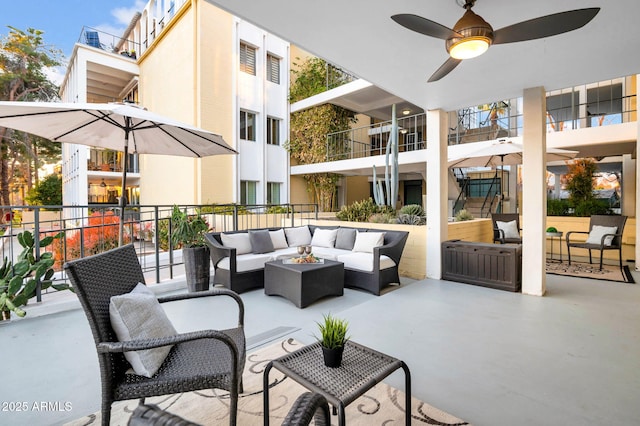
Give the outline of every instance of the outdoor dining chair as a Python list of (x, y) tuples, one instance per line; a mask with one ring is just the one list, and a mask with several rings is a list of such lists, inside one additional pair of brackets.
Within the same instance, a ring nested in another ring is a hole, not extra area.
[[(159, 303), (211, 296), (227, 296), (233, 299), (238, 307), (238, 327), (224, 330), (204, 330), (162, 337), (137, 340), (119, 341), (110, 319), (110, 303), (112, 297), (129, 294), (140, 283), (144, 284), (144, 277), (133, 245), (126, 245), (106, 252), (66, 263), (64, 267), (86, 314), (93, 334), (99, 361), (102, 384), (102, 425), (109, 425), (112, 403), (119, 400), (140, 399), (144, 404), (144, 398), (148, 397), (214, 388), (222, 389), (230, 392), (230, 425), (236, 425), (238, 393), (242, 391), (242, 374), (245, 362), (244, 307), (239, 295), (227, 289), (216, 289), (209, 291), (174, 295), (156, 298)], [(157, 371), (150, 377), (127, 373), (131, 366), (123, 353), (130, 351), (140, 351), (173, 345)], [(150, 299), (155, 304), (155, 297), (147, 295), (145, 302)]]
[[(592, 215), (590, 218), (589, 232), (583, 231), (569, 231), (566, 235), (566, 240), (568, 256), (568, 262), (571, 266), (571, 248), (578, 248), (587, 249), (589, 253), (589, 263), (592, 264), (592, 250), (600, 250), (600, 262), (599, 267), (601, 271), (603, 267), (603, 254), (605, 250), (618, 250), (619, 264), (621, 271), (623, 267), (622, 260), (622, 235), (627, 218), (627, 216), (615, 215)], [(575, 234), (588, 234), (587, 241), (581, 241), (571, 240), (571, 236)]]
[(493, 225), (493, 243), (499, 242), (500, 244), (511, 243), (518, 244), (522, 243), (522, 239), (520, 235), (521, 227), (520, 229), (519, 214), (515, 213), (501, 213), (503, 214), (494, 213), (491, 217)]

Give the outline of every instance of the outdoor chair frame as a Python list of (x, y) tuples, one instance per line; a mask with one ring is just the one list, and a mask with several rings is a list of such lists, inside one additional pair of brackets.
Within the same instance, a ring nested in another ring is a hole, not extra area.
[(491, 215), (493, 230), (493, 243), (499, 242), (500, 244), (511, 243), (519, 244), (522, 243), (522, 238), (505, 238), (504, 230), (498, 229), (496, 221), (507, 222), (516, 221), (516, 225), (519, 232), (521, 231), (519, 214), (515, 213), (495, 213)]
[[(605, 250), (618, 250), (619, 264), (621, 270), (623, 269), (622, 256), (622, 236), (627, 216), (615, 215), (591, 215), (590, 220), (589, 231), (569, 231), (566, 235), (566, 240), (569, 266), (571, 263), (571, 248), (578, 248), (587, 249), (589, 253), (589, 263), (592, 264), (592, 250), (600, 250), (600, 258), (599, 267), (601, 271), (603, 267), (603, 254)], [(570, 239), (572, 234), (589, 234), (595, 225), (611, 227), (616, 226), (618, 231), (614, 234), (609, 234), (603, 235), (599, 244), (587, 244), (586, 241), (571, 241)], [(605, 240), (607, 236), (614, 236), (611, 245), (605, 245)]]
[[(230, 391), (230, 425), (236, 425), (238, 395), (242, 391), (242, 374), (245, 362), (244, 306), (238, 294), (227, 289), (223, 289), (159, 297), (159, 303), (212, 296), (229, 296), (236, 302), (238, 307), (238, 327), (225, 330), (206, 330), (184, 333), (162, 338), (119, 342), (110, 322), (109, 305), (112, 296), (129, 293), (139, 283), (146, 283), (133, 245), (127, 245), (106, 252), (66, 263), (64, 267), (86, 314), (94, 338), (100, 366), (102, 386), (102, 425), (109, 425), (112, 403), (119, 400), (140, 399), (142, 405), (145, 397), (156, 396), (197, 390), (217, 388)], [(126, 373), (131, 367), (124, 355), (125, 351), (150, 349), (168, 345), (174, 345), (157, 373), (150, 378)]]

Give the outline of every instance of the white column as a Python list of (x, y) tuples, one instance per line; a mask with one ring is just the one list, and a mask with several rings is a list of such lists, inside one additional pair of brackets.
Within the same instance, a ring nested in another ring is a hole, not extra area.
[(524, 89), (523, 98), (523, 164), (522, 168), (523, 184), (522, 193), (523, 199), (522, 218), (523, 238), (522, 253), (523, 261), (522, 284), (522, 293), (531, 295), (542, 296), (546, 290), (545, 259), (545, 237), (547, 192), (546, 187), (546, 95), (543, 87)]
[(427, 219), (426, 254), (427, 258), (426, 265), (426, 274), (428, 278), (440, 279), (442, 274), (441, 261), (441, 243), (447, 239), (448, 232), (447, 197), (448, 193), (447, 188), (448, 178), (447, 153), (448, 149), (447, 140), (448, 121), (446, 112), (439, 110), (432, 110), (427, 112), (427, 154), (428, 162), (426, 166), (426, 211)]
[(636, 195), (637, 188), (636, 181), (636, 160), (632, 158), (631, 154), (624, 154), (622, 157), (622, 173), (621, 184), (622, 188), (621, 201), (621, 214), (630, 217), (635, 217)]

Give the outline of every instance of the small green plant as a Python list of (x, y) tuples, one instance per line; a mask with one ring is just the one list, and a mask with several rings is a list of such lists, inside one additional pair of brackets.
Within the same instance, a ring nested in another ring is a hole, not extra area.
[(347, 336), (348, 326), (348, 321), (334, 317), (330, 314), (323, 315), (323, 322), (318, 324), (321, 336), (318, 339), (322, 346), (329, 349), (333, 349), (343, 347), (350, 337)]
[(546, 230), (547, 233), (558, 233), (557, 228), (553, 227), (548, 227)]
[(363, 222), (367, 222), (372, 215), (376, 213), (387, 211), (375, 204), (372, 198), (369, 198), (361, 201), (357, 201), (348, 206), (343, 206), (340, 211), (336, 213), (336, 217), (340, 220), (346, 221)]
[(194, 215), (189, 215), (181, 210), (177, 205), (174, 205), (171, 218), (172, 228), (172, 242), (175, 248), (183, 247), (181, 248), (200, 247), (205, 246), (204, 235), (209, 229), (207, 222), (201, 217), (199, 213)]
[(406, 205), (401, 208), (399, 212), (401, 214), (420, 216), (425, 216), (425, 214), (424, 210), (421, 205), (413, 204), (409, 204), (411, 205)]
[(420, 225), (424, 225), (426, 222), (426, 217), (412, 214), (399, 214), (397, 217), (395, 222), (399, 224), (412, 225), (416, 226)]
[(48, 247), (54, 240), (61, 237), (62, 233), (52, 236), (48, 236), (39, 241), (37, 248), (31, 231), (25, 231), (17, 235), (18, 242), (24, 248), (18, 256), (15, 265), (5, 257), (0, 272), (0, 312), (12, 311), (20, 317), (24, 317), (27, 313), (20, 307), (27, 304), (28, 300), (36, 296), (36, 288), (39, 280), (43, 291), (51, 287), (57, 290), (73, 290), (68, 284), (53, 284), (54, 266), (55, 260), (52, 252), (44, 252), (36, 261), (35, 250)]
[(387, 212), (383, 212), (385, 213), (375, 213), (369, 218), (368, 222), (375, 223), (384, 223), (382, 224), (391, 223), (396, 223), (396, 221), (395, 214)]
[(456, 222), (472, 220), (474, 219), (473, 215), (465, 209), (462, 209), (456, 214), (455, 219)]

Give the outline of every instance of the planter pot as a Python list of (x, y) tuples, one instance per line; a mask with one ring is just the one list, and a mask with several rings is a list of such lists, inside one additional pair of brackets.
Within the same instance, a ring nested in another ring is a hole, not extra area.
[(10, 320), (11, 318), (11, 311), (6, 310), (2, 310), (1, 312), (0, 310), (0, 321)]
[(344, 347), (342, 347), (331, 349), (324, 347), (322, 347), (324, 362), (325, 366), (332, 368), (336, 368), (341, 365)]
[(209, 289), (210, 271), (210, 257), (208, 247), (195, 247), (193, 248), (183, 248), (183, 262), (184, 262), (187, 285), (189, 292), (204, 291)]

